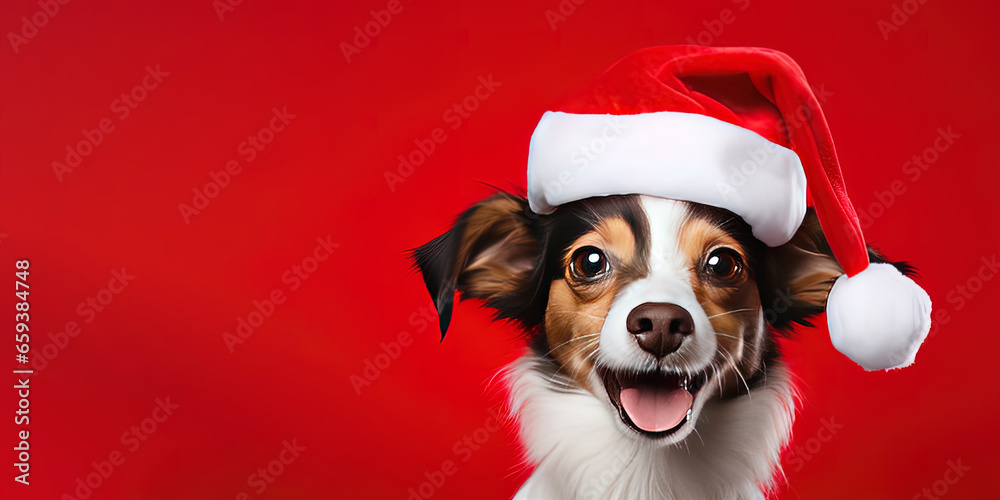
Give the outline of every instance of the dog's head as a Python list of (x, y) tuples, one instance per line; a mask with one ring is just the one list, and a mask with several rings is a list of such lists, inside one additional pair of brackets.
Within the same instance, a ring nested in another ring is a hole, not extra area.
[(473, 206), (459, 217), (450, 231), (414, 251), (414, 258), (439, 312), (442, 336), (448, 328), (456, 288), (463, 298), (479, 298), (501, 318), (520, 324), (539, 354), (553, 359), (564, 377), (604, 402), (621, 418), (623, 432), (634, 433), (663, 444), (678, 443), (690, 434), (705, 403), (715, 398), (727, 398), (747, 393), (762, 376), (766, 357), (774, 354), (773, 334), (822, 311), (834, 280), (844, 272), (833, 258), (811, 211), (791, 242), (772, 249), (755, 239), (743, 219), (726, 210), (685, 202), (639, 195), (598, 197), (566, 204), (548, 216), (531, 212), (525, 199), (509, 194), (497, 194)]

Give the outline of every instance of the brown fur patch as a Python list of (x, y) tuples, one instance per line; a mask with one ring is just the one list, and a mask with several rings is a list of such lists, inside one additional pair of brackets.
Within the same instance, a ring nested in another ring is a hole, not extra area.
[[(756, 333), (757, 318), (762, 308), (755, 281), (748, 268), (750, 260), (749, 249), (744, 247), (736, 236), (720, 226), (719, 214), (695, 209), (681, 229), (679, 247), (688, 260), (690, 272), (690, 282), (697, 298), (716, 333), (718, 346), (717, 365), (729, 365), (746, 377), (751, 376), (760, 358), (760, 349), (756, 338), (746, 338), (748, 333)], [(739, 255), (743, 268), (738, 277), (731, 281), (721, 283), (709, 276), (704, 268), (706, 260), (710, 253), (719, 248), (727, 248)], [(732, 389), (739, 375), (733, 372), (724, 381), (723, 390)]]
[(607, 287), (607, 292), (597, 295), (593, 300), (585, 301), (571, 287), (565, 280), (553, 282), (549, 295), (548, 306), (546, 313), (545, 328), (551, 355), (558, 361), (564, 372), (571, 375), (580, 387), (589, 387), (586, 377), (593, 365), (593, 356), (599, 345), (600, 334), (605, 318), (615, 296), (611, 287)]
[[(561, 260), (565, 276), (551, 285), (547, 307), (545, 329), (551, 352), (566, 373), (571, 374), (581, 387), (588, 387), (586, 377), (593, 365), (593, 355), (599, 344), (599, 336), (605, 319), (617, 293), (629, 283), (646, 274), (646, 252), (640, 252), (632, 227), (622, 218), (617, 216), (602, 220), (590, 231), (577, 238), (564, 253)], [(607, 276), (595, 282), (580, 282), (570, 275), (569, 268), (570, 260), (575, 251), (586, 246), (592, 246), (601, 250), (610, 261), (610, 270)]]
[(814, 215), (810, 212), (792, 240), (783, 246), (773, 249), (774, 260), (779, 263), (783, 271), (783, 280), (787, 286), (787, 293), (800, 303), (809, 307), (824, 308), (833, 283), (844, 271), (828, 249), (818, 221)]
[(536, 251), (534, 240), (523, 222), (517, 218), (524, 210), (515, 198), (495, 197), (485, 201), (469, 218), (459, 248), (459, 260), (465, 264), (458, 267), (462, 269), (458, 282), (469, 295), (487, 300), (502, 294), (513, 292), (532, 270)]

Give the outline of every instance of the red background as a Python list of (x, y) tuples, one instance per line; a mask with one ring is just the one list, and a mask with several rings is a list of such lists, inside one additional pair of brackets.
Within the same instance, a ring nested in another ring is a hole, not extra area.
[[(806, 396), (793, 432), (803, 450), (786, 455), (787, 482), (778, 498), (911, 498), (943, 478), (951, 460), (972, 468), (948, 489), (947, 498), (982, 498), (997, 489), (995, 352), (1000, 345), (992, 325), (1000, 278), (959, 301), (959, 291), (998, 250), (995, 153), (997, 3), (926, 2), (885, 39), (877, 23), (893, 16), (893, 1), (797, 2), (584, 2), (552, 29), (545, 13), (559, 2), (408, 3), (350, 63), (340, 50), (386, 1), (307, 5), (247, 0), (220, 19), (211, 0), (148, 3), (71, 1), (15, 51), (8, 36), (41, 8), (35, 0), (11, 0), (0, 6), (2, 78), (0, 90), (0, 268), (12, 282), (15, 259), (30, 258), (32, 356), (38, 357), (70, 320), (82, 329), (31, 381), (31, 486), (13, 483), (14, 467), (3, 465), (5, 498), (65, 498), (110, 452), (124, 450), (125, 461), (93, 492), (93, 498), (258, 498), (247, 478), (278, 457), (285, 439), (307, 447), (259, 496), (273, 498), (404, 498), (445, 460), (455, 460), (458, 470), (435, 493), (435, 499), (508, 498), (526, 476), (509, 426), (470, 455), (457, 455), (452, 445), (481, 428), (504, 393), (487, 382), (522, 349), (515, 332), (489, 323), (489, 314), (469, 303), (458, 307), (447, 341), (410, 318), (430, 301), (402, 252), (443, 232), (454, 215), (491, 191), (480, 183), (523, 186), (527, 141), (540, 114), (635, 48), (672, 43), (767, 46), (785, 51), (798, 61), (813, 84), (833, 93), (824, 105), (856, 206), (874, 217), (865, 233), (892, 257), (915, 261), (937, 310), (948, 311), (910, 369), (869, 375), (833, 350), (824, 330), (806, 330), (785, 349)], [(288, 298), (231, 354), (222, 337), (277, 287)], [(383, 174), (440, 126), (448, 137), (405, 181), (390, 188)], [(243, 171), (187, 224), (178, 209), (233, 159)], [(116, 126), (61, 183), (51, 167), (106, 117)], [(328, 235), (341, 246), (294, 292), (281, 276)], [(297, 116), (250, 164), (236, 148), (267, 124), (275, 106)], [(358, 395), (350, 382), (402, 330), (413, 341)], [(148, 64), (170, 74), (123, 121), (110, 107), (142, 80)], [(475, 92), (478, 76), (490, 76), (502, 85), (453, 131), (442, 113)], [(152, 415), (157, 397), (180, 407), (131, 453), (119, 436)], [(904, 162), (933, 145), (941, 126), (961, 135), (917, 180), (902, 170)], [(122, 267), (136, 278), (87, 324), (77, 305), (96, 295)], [(0, 443), (9, 451), (14, 444), (15, 391), (7, 388), (0, 399)], [(14, 367), (12, 333), (0, 344), (1, 366)], [(819, 440), (823, 419), (843, 426), (830, 440)], [(906, 191), (871, 209), (896, 180)], [(726, 8), (735, 17), (717, 31)], [(13, 316), (14, 297), (1, 301)]]

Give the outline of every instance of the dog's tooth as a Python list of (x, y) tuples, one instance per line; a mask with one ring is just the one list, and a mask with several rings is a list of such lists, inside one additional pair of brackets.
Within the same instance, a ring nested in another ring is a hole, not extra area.
[(682, 389), (687, 390), (688, 390), (690, 379), (689, 375), (685, 375), (682, 379), (681, 383)]

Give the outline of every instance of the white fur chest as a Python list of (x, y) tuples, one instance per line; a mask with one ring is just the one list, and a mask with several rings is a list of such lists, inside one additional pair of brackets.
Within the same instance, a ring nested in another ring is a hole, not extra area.
[(766, 384), (749, 395), (729, 400), (713, 400), (705, 408), (697, 426), (698, 431), (679, 445), (661, 446), (626, 429), (608, 404), (587, 391), (564, 387), (552, 370), (551, 363), (528, 353), (512, 366), (508, 380), (512, 390), (512, 408), (517, 417), (528, 460), (537, 466), (535, 471), (517, 493), (514, 500), (615, 500), (726, 499), (739, 500), (762, 499), (765, 491), (773, 486), (775, 474), (780, 468), (779, 453), (789, 437), (794, 414), (793, 390), (783, 366), (770, 366)]

